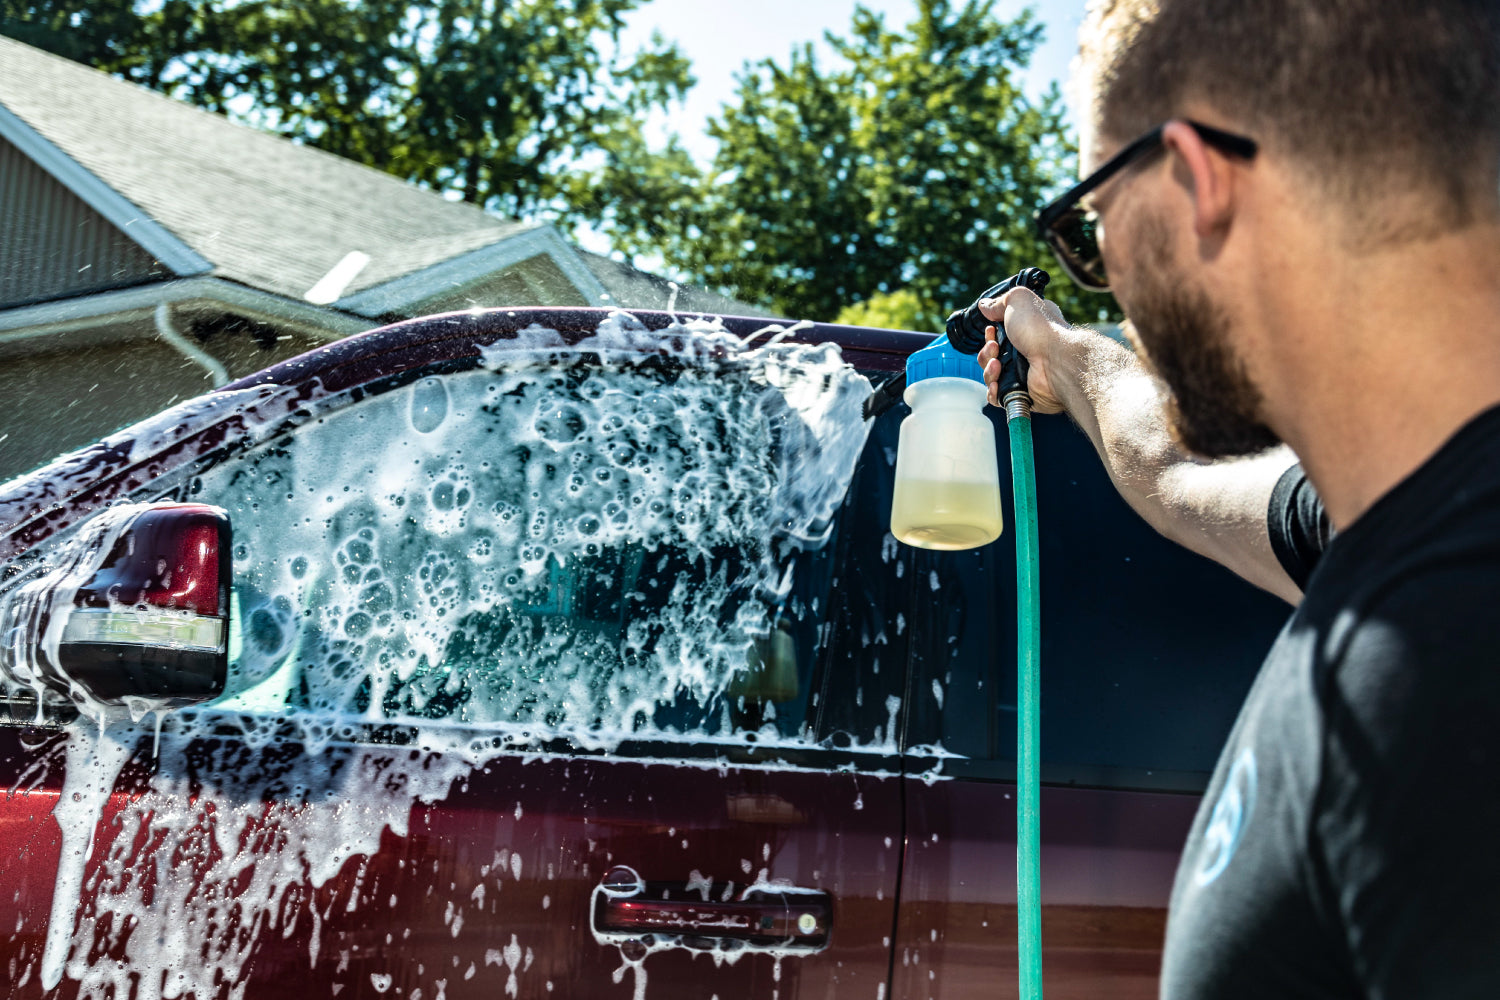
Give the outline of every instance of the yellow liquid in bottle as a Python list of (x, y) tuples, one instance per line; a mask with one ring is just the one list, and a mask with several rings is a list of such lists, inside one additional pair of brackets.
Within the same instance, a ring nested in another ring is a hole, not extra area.
[(916, 547), (939, 550), (960, 550), (973, 548), (995, 541), (1003, 531), (1003, 522), (998, 485), (994, 483), (904, 479), (896, 481), (891, 515), (891, 531), (898, 540)]

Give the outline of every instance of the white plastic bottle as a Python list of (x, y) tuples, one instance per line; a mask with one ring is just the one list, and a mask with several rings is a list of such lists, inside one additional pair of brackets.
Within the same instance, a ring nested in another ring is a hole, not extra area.
[(912, 356), (908, 363), (908, 384), (903, 397), (912, 410), (900, 429), (890, 530), (898, 540), (916, 547), (943, 550), (971, 549), (992, 542), (1002, 534), (1003, 520), (994, 429), (983, 410), (987, 400), (981, 370), (975, 358), (956, 351), (943, 339)]

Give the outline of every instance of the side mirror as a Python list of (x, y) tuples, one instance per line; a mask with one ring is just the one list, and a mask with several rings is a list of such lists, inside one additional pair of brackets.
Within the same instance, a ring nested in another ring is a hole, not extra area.
[(84, 524), (59, 569), (32, 584), (34, 614), (30, 678), (78, 700), (149, 710), (185, 706), (210, 700), (223, 693), (227, 677), (231, 531), (226, 511), (203, 504), (160, 503), (111, 508)]
[(231, 533), (229, 517), (222, 509), (201, 504), (153, 504), (125, 525), (92, 576), (78, 587), (59, 644), (59, 663), (66, 675), (80, 683), (97, 701), (118, 706), (138, 697), (157, 707), (176, 707), (211, 700), (224, 692), (227, 674)]

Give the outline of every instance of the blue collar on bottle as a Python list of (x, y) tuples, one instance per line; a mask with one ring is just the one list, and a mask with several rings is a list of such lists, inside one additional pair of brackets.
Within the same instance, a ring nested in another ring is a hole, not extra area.
[(906, 362), (906, 381), (908, 386), (929, 378), (944, 377), (958, 377), (984, 383), (983, 370), (975, 355), (963, 353), (952, 346), (944, 334), (927, 346), (909, 355)]

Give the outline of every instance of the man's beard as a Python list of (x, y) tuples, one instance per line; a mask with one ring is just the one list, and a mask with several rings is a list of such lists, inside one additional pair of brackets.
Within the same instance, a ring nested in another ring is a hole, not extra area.
[(1230, 348), (1229, 318), (1202, 290), (1170, 279), (1182, 271), (1170, 257), (1167, 227), (1158, 219), (1144, 219), (1137, 245), (1143, 248), (1135, 269), (1137, 277), (1130, 296), (1130, 322), (1125, 326), (1143, 361), (1168, 387), (1167, 416), (1172, 436), (1184, 449), (1208, 459), (1254, 454), (1281, 443), (1259, 416), (1263, 398)]

